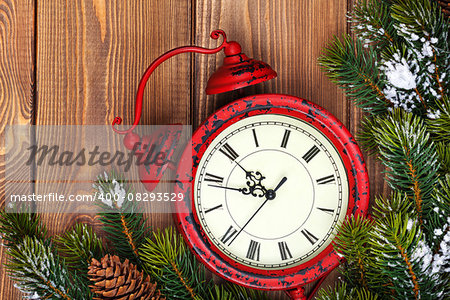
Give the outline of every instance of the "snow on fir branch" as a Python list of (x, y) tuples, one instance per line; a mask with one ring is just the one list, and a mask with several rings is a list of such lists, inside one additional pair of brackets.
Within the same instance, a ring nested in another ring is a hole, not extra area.
[[(5, 212), (3, 207), (0, 211), (0, 233), (9, 255), (6, 267), (10, 277), (15, 283), (15, 287), (24, 293), (24, 299), (68, 299), (79, 300), (96, 299), (101, 295), (123, 292), (127, 283), (126, 291), (152, 290), (149, 283), (158, 280), (165, 294), (160, 297), (170, 299), (223, 300), (269, 300), (267, 293), (249, 289), (232, 284), (215, 284), (206, 272), (204, 266), (200, 264), (186, 246), (181, 236), (170, 227), (162, 231), (153, 231), (146, 226), (151, 221), (145, 217), (134, 203), (124, 201), (122, 206), (112, 205), (101, 201), (100, 205), (109, 212), (99, 214), (106, 235), (102, 240), (94, 233), (93, 228), (86, 224), (77, 224), (57, 237), (48, 237), (45, 228), (41, 223), (39, 214), (19, 213), (10, 214)], [(128, 258), (138, 261), (141, 266), (134, 265), (132, 275), (137, 277), (152, 276), (149, 281), (124, 282), (113, 278), (108, 279), (108, 286), (102, 286), (102, 280), (93, 282), (89, 281), (94, 274), (97, 279), (107, 275), (107, 268), (101, 271), (103, 267), (98, 260), (107, 257), (114, 257), (119, 254), (122, 256), (118, 259), (128, 265)], [(110, 171), (99, 176), (95, 185), (97, 190), (129, 193), (133, 190), (125, 182), (123, 174)], [(98, 271), (89, 274), (87, 269), (96, 263)], [(106, 252), (111, 255), (103, 256)]]
[(52, 246), (36, 238), (25, 237), (23, 242), (8, 250), (8, 254), (13, 258), (6, 265), (9, 275), (16, 283), (15, 285), (19, 290), (27, 295), (31, 299), (71, 299), (76, 300), (91, 299), (90, 293), (86, 282), (82, 282), (75, 274), (69, 272), (63, 260), (55, 253)]
[(114, 178), (115, 172), (112, 173), (113, 178), (110, 180), (107, 172), (105, 171), (102, 177), (100, 174), (97, 178), (97, 183), (93, 184), (93, 188), (98, 191), (97, 198), (98, 199), (109, 208), (114, 208), (121, 209), (124, 201), (126, 198), (127, 193), (125, 185), (122, 179)]
[(113, 170), (109, 173), (105, 172), (97, 177), (97, 180), (93, 187), (96, 192), (97, 199), (102, 200), (98, 204), (103, 212), (99, 213), (110, 249), (114, 251), (122, 258), (127, 258), (138, 267), (142, 268), (142, 263), (140, 258), (139, 249), (150, 229), (145, 223), (143, 214), (136, 201), (128, 201), (128, 194), (133, 192), (132, 187), (125, 183), (124, 175)]
[[(380, 113), (380, 108), (377, 99), (389, 101), (394, 108), (399, 107), (406, 111), (422, 114), (431, 118), (438, 118), (437, 102), (448, 94), (450, 81), (448, 76), (450, 61), (448, 39), (448, 23), (443, 16), (437, 5), (427, 0), (384, 1), (380, 0), (361, 0), (356, 3), (350, 18), (357, 38), (353, 41), (349, 37), (345, 37), (342, 42), (334, 39), (324, 50), (324, 55), (319, 58), (319, 62), (331, 79), (339, 84), (356, 103), (367, 111), (373, 113)], [(366, 68), (370, 68), (374, 76), (362, 75)]]
[[(329, 77), (345, 90), (348, 96), (367, 112), (358, 138), (369, 151), (377, 155), (387, 168), (386, 180), (394, 192), (390, 197), (377, 197), (375, 211), (371, 219), (349, 219), (341, 227), (336, 242), (336, 250), (347, 259), (341, 271), (347, 283), (338, 283), (335, 288), (321, 291), (319, 299), (445, 299), (450, 293), (450, 137), (450, 112), (449, 89), (450, 54), (448, 40), (449, 24), (436, 3), (429, 0), (361, 0), (356, 2), (350, 17), (356, 39), (346, 36), (340, 40), (335, 38), (325, 49), (318, 61)], [(357, 71), (370, 70), (372, 76), (362, 77)], [(381, 105), (383, 99), (387, 105)]]

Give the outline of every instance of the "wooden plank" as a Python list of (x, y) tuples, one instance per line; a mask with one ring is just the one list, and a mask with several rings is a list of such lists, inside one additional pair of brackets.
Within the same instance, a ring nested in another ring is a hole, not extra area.
[[(355, 133), (359, 127), (361, 111), (346, 101), (344, 95), (325, 77), (316, 64), (316, 59), (325, 43), (334, 35), (348, 30), (345, 18), (346, 9), (351, 7), (353, 0), (325, 1), (285, 1), (253, 0), (239, 1), (225, 0), (219, 1), (197, 0), (193, 7), (190, 1), (146, 1), (110, 3), (104, 0), (69, 0), (56, 3), (49, 1), (37, 1), (37, 83), (38, 91), (36, 124), (109, 124), (116, 115), (123, 116), (125, 125), (131, 123), (134, 113), (134, 97), (141, 74), (152, 60), (171, 48), (188, 44), (210, 47), (215, 47), (218, 42), (209, 38), (209, 33), (216, 28), (224, 29), (231, 40), (240, 42), (246, 55), (268, 62), (279, 74), (278, 79), (237, 92), (216, 96), (206, 96), (204, 90), (208, 78), (221, 63), (223, 55), (211, 56), (194, 55), (192, 67), (188, 55), (175, 57), (161, 66), (152, 77), (147, 88), (141, 124), (193, 123), (196, 127), (210, 114), (223, 105), (244, 95), (273, 92), (290, 94), (306, 98), (328, 109)], [(0, 73), (1, 133), (6, 124), (29, 124), (33, 118), (35, 15), (34, 1), (0, 1)], [(44, 219), (51, 233), (58, 233), (78, 222), (97, 224), (93, 215), (43, 214)], [(371, 182), (372, 196), (388, 191), (380, 173), (384, 168), (373, 159), (366, 156)], [(0, 267), (0, 299), (17, 299), (21, 296)], [(150, 216), (153, 228), (163, 227), (171, 223), (171, 217), (165, 214), (154, 214)], [(0, 191), (3, 190), (3, 166), (0, 162)], [(323, 285), (334, 283), (336, 275), (331, 275)], [(1, 264), (5, 262), (4, 248), (0, 248)], [(285, 299), (281, 293), (273, 293), (273, 299)], [(46, 190), (38, 185), (37, 190)]]
[[(245, 95), (260, 93), (285, 93), (305, 98), (324, 107), (342, 121), (345, 125), (349, 126), (349, 105), (341, 91), (327, 79), (317, 65), (317, 59), (323, 47), (335, 34), (339, 35), (346, 32), (346, 19), (347, 1), (343, 0), (333, 1), (320, 0), (314, 1), (303, 0), (299, 1), (284, 1), (254, 0), (238, 1), (226, 0), (218, 1), (198, 0), (195, 9), (195, 44), (207, 47), (215, 47), (219, 42), (210, 39), (209, 35), (212, 30), (221, 28), (226, 31), (229, 40), (237, 40), (242, 46), (243, 52), (250, 57), (267, 62), (278, 72), (278, 78), (243, 90), (214, 96), (206, 96), (204, 91), (208, 78), (216, 68), (222, 64), (223, 55), (195, 56), (194, 107), (194, 125), (198, 126), (209, 115), (222, 106)], [(287, 299), (282, 293), (273, 293), (274, 299)], [(306, 290), (312, 289), (310, 284)], [(333, 276), (332, 281), (337, 277)]]
[[(162, 53), (174, 47), (190, 44), (191, 8), (189, 1), (126, 1), (86, 0), (68, 1), (38, 1), (38, 10), (37, 81), (39, 92), (37, 100), (37, 125), (110, 124), (116, 115), (124, 118), (124, 124), (132, 124), (134, 115), (135, 96), (140, 77), (150, 63)], [(150, 79), (144, 99), (144, 113), (140, 124), (190, 123), (190, 60), (188, 55), (175, 58), (161, 66)], [(51, 234), (59, 233), (79, 221), (96, 224), (94, 216), (87, 214), (43, 214), (44, 220)], [(172, 222), (171, 216), (166, 214), (154, 218), (150, 216), (152, 227), (163, 227)], [(38, 184), (36, 188), (37, 192), (47, 191), (44, 184)]]
[[(5, 157), (6, 151), (3, 139), (6, 125), (27, 125), (33, 123), (34, 83), (35, 57), (35, 10), (34, 1), (5, 0), (0, 2), (0, 122), (0, 207), (4, 206), (5, 196)], [(8, 277), (3, 266), (7, 261), (5, 247), (0, 246), (0, 299), (20, 299), (21, 293), (14, 288), (14, 284)], [(31, 184), (27, 184), (22, 191), (31, 192), (33, 188)], [(19, 152), (14, 159), (22, 159)], [(30, 174), (21, 174), (28, 176)]]
[[(389, 195), (390, 189), (386, 181), (384, 173), (383, 173), (386, 169), (382, 163), (375, 156), (371, 156), (365, 151), (363, 151), (363, 155), (365, 159), (369, 176), (370, 186), (370, 207), (372, 208), (374, 205), (374, 200), (376, 196), (383, 195)], [(352, 103), (350, 107), (350, 132), (356, 137), (361, 128), (361, 122), (365, 115), (362, 110)], [(349, 12), (353, 9), (356, 0), (348, 0), (349, 4)], [(351, 29), (351, 25), (349, 24), (347, 29), (348, 33), (354, 37), (355, 36)]]
[[(379, 195), (387, 195), (390, 190), (384, 178), (383, 172), (385, 171), (385, 167), (379, 161), (375, 156), (371, 156), (365, 151), (362, 152), (365, 159), (370, 183), (370, 200), (369, 213), (371, 213), (374, 205), (374, 198)], [(353, 103), (349, 103), (349, 123), (348, 128), (352, 135), (356, 137), (361, 128), (361, 121), (365, 115), (362, 110)], [(334, 285), (334, 281), (339, 275), (338, 271), (336, 270), (322, 283), (321, 288), (325, 288)], [(351, 12), (357, 0), (348, 0), (348, 11)], [(354, 33), (351, 28), (351, 24), (347, 23), (347, 33), (355, 37)]]
[(278, 77), (268, 82), (247, 88), (243, 90), (215, 96), (207, 96), (204, 92), (208, 78), (222, 62), (223, 54), (204, 56), (198, 54), (195, 58), (195, 71), (196, 75), (194, 89), (195, 97), (194, 106), (197, 113), (194, 124), (198, 126), (205, 118), (219, 107), (243, 95), (258, 93), (285, 93), (308, 99), (326, 108), (341, 120), (348, 126), (347, 113), (348, 105), (341, 91), (326, 78), (317, 65), (317, 59), (323, 46), (335, 34), (340, 34), (346, 31), (345, 13), (346, 9), (346, 1), (342, 0), (338, 1), (272, 1), (258, 0), (236, 1), (227, 0), (221, 1), (212, 1), (203, 0), (197, 1), (196, 14), (195, 44), (210, 47), (214, 47), (219, 43), (215, 40), (210, 39), (209, 34), (213, 29), (223, 29), (228, 35), (228, 39), (238, 41), (247, 55), (269, 63), (278, 73)]

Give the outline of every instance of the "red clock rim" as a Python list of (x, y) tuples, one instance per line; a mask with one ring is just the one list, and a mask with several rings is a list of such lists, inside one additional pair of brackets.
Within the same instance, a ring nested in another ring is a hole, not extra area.
[[(255, 268), (236, 262), (219, 250), (209, 239), (200, 224), (195, 208), (193, 196), (193, 184), (196, 174), (198, 164), (203, 154), (214, 138), (227, 127), (244, 118), (258, 114), (271, 113), (292, 116), (306, 121), (325, 135), (339, 152), (347, 172), (349, 187), (349, 200), (347, 215), (366, 215), (369, 202), (369, 182), (363, 156), (353, 137), (341, 122), (329, 112), (317, 105), (306, 100), (292, 96), (279, 94), (263, 94), (243, 98), (235, 101), (221, 108), (208, 118), (194, 133), (191, 140), (192, 151), (188, 149), (183, 153), (177, 173), (176, 193), (184, 193), (186, 201), (176, 202), (176, 208), (175, 219), (181, 233), (194, 253), (207, 268), (225, 279), (241, 285), (253, 288), (272, 290), (283, 290), (295, 288), (316, 280), (339, 263), (339, 255), (333, 250), (332, 243), (318, 255), (305, 263), (284, 269), (264, 270)], [(188, 208), (193, 213), (185, 213)]]

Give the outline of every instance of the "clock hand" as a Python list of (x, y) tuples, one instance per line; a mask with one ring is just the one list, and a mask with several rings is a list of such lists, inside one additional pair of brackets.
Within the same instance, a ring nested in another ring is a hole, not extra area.
[(220, 188), (225, 189), (233, 190), (238, 191), (243, 193), (245, 189), (246, 188), (238, 188), (230, 187), (215, 185), (211, 185), (212, 184), (208, 185), (208, 186)]
[[(255, 197), (260, 197), (260, 198), (264, 196), (266, 191), (264, 188), (264, 187), (256, 189), (255, 187), (251, 187), (241, 188), (230, 187), (217, 185), (211, 185), (211, 184), (207, 186), (209, 186), (219, 188), (241, 192), (242, 194), (247, 195), (251, 194)], [(259, 195), (254, 191), (256, 190), (260, 191), (260, 194)]]
[(287, 178), (288, 177), (283, 177), (282, 180), (281, 180), (273, 191), (275, 192), (286, 182)]
[(249, 176), (252, 172), (247, 171), (240, 163), (235, 160), (235, 162), (246, 174), (246, 176)]
[(248, 179), (246, 183), (249, 189), (245, 188), (244, 193), (245, 194), (251, 194), (255, 197), (260, 197), (260, 198), (264, 197), (267, 191), (267, 190), (261, 183), (261, 181), (266, 178), (258, 171), (254, 172), (251, 172), (246, 175), (247, 180)]
[(230, 242), (228, 245), (229, 247), (231, 244), (236, 238), (243, 230), (254, 217), (262, 208), (266, 203), (269, 199), (267, 197), (266, 199), (255, 212), (250, 218), (239, 231)]
[(264, 197), (267, 191), (265, 187), (261, 184), (261, 181), (266, 178), (258, 171), (255, 172), (246, 170), (240, 163), (235, 160), (234, 162), (246, 173), (246, 179), (249, 179), (246, 183), (248, 187), (249, 188), (244, 188), (242, 192), (247, 195), (248, 194), (252, 194), (252, 196), (261, 198)]
[(255, 216), (269, 200), (271, 200), (275, 199), (276, 193), (275, 195), (276, 190), (277, 190), (286, 182), (287, 178), (288, 177), (283, 177), (274, 190), (268, 189), (266, 195), (266, 199), (255, 212), (244, 225), (239, 231), (232, 239), (228, 245), (229, 247), (231, 244), (244, 229), (250, 222)]

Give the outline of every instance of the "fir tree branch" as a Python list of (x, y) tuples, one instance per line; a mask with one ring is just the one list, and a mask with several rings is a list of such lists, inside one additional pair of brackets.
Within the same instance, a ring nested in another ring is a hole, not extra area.
[(441, 142), (437, 142), (439, 143), (436, 143), (436, 150), (439, 162), (440, 162), (440, 173), (443, 175), (449, 174), (450, 176), (450, 143)]
[[(417, 219), (409, 214), (408, 210), (408, 206), (398, 206), (399, 202), (394, 206), (400, 211), (386, 211), (386, 203), (381, 203), (377, 198), (376, 202), (380, 205), (382, 213), (378, 212), (375, 216), (375, 224), (374, 229), (371, 233), (370, 244), (374, 252), (374, 256), (372, 262), (382, 275), (392, 278), (392, 284), (386, 287), (395, 293), (394, 298), (435, 299), (439, 298), (440, 290), (435, 288), (443, 282), (437, 277), (435, 272), (431, 267), (432, 254), (424, 239), (419, 225)], [(389, 291), (385, 294), (390, 295)]]
[[(409, 297), (413, 296), (417, 300), (420, 289), (417, 279), (416, 273), (411, 264), (410, 249), (417, 244), (417, 240), (416, 231), (419, 230), (417, 226), (412, 225), (412, 230), (407, 231), (404, 225), (404, 219), (408, 220), (408, 218), (403, 218), (402, 214), (389, 214), (386, 218), (377, 220), (377, 225), (375, 228), (375, 234), (372, 241), (372, 245), (376, 254), (375, 258), (377, 263), (381, 265), (380, 269), (388, 275), (394, 278), (393, 287), (396, 291), (398, 296), (404, 296)], [(398, 282), (398, 277), (402, 271), (402, 280), (407, 282)], [(405, 270), (409, 275), (406, 279), (404, 276)], [(388, 257), (390, 259), (383, 259), (383, 255)], [(387, 265), (389, 262), (391, 270), (390, 271)], [(407, 288), (411, 286), (412, 290), (408, 291)], [(396, 262), (395, 266), (392, 262)]]
[(71, 229), (60, 236), (56, 236), (55, 239), (57, 250), (64, 259), (68, 267), (73, 270), (77, 270), (79, 274), (85, 274), (90, 263), (93, 257), (99, 261), (104, 254), (102, 242), (93, 231), (92, 228), (85, 224), (77, 224)]
[[(377, 198), (374, 219), (376, 223), (367, 233), (366, 242), (361, 244), (360, 252), (353, 252), (360, 242), (356, 230), (351, 236), (350, 225), (347, 229), (346, 244), (342, 244), (343, 254), (349, 261), (348, 272), (343, 272), (350, 285), (344, 288), (338, 286), (334, 292), (324, 293), (323, 299), (357, 299), (353, 291), (366, 285), (383, 298), (406, 299), (444, 299), (450, 291), (449, 279), (450, 267), (450, 177), (442, 180), (450, 168), (450, 107), (448, 96), (450, 85), (450, 55), (448, 39), (449, 25), (435, 3), (429, 0), (359, 0), (355, 6), (351, 19), (357, 24), (354, 28), (359, 40), (332, 41), (319, 61), (329, 77), (347, 91), (353, 87), (362, 94), (357, 96), (363, 100), (372, 116), (364, 120), (359, 140), (387, 166), (388, 183), (394, 191), (390, 199)], [(358, 58), (368, 57), (368, 69), (377, 71), (374, 82), (378, 87), (379, 92), (369, 84), (365, 86), (351, 76), (358, 77), (358, 67)], [(384, 283), (377, 282), (370, 274), (376, 274)], [(365, 251), (370, 253), (371, 259), (364, 261)], [(377, 102), (372, 99), (381, 100), (380, 91), (386, 100)], [(364, 98), (368, 93), (372, 98), (368, 100)], [(365, 273), (365, 283), (360, 275)], [(351, 245), (354, 239), (356, 246)], [(345, 60), (351, 62), (347, 66)]]
[(413, 288), (415, 299), (419, 299), (419, 293), (420, 289), (416, 274), (415, 273), (412, 266), (410, 259), (411, 259), (406, 251), (400, 244), (400, 240), (396, 238), (396, 246), (400, 253), (406, 265), (413, 284)]
[[(414, 52), (426, 74), (434, 81), (431, 88), (435, 88), (441, 99), (446, 95), (448, 95), (450, 82), (448, 76), (444, 77), (450, 69), (449, 64), (449, 49), (448, 40), (449, 24), (446, 20), (436, 1), (424, 0), (396, 0), (392, 6), (392, 17), (399, 23), (397, 27), (399, 34), (403, 36), (407, 42), (410, 50)], [(434, 94), (429, 98), (434, 98), (438, 94)]]
[(432, 268), (445, 269), (450, 273), (450, 239), (449, 235), (450, 225), (450, 175), (446, 175), (443, 179), (439, 181), (439, 185), (436, 187), (434, 197), (435, 201), (433, 209), (432, 207), (433, 214), (427, 217), (431, 223), (430, 227), (434, 228), (433, 237), (435, 241), (433, 254), (435, 254), (434, 258), (435, 266)]
[(369, 155), (373, 155), (378, 153), (378, 145), (374, 137), (374, 129), (377, 125), (377, 123), (376, 123), (378, 119), (366, 116), (364, 116), (361, 123), (360, 129), (358, 130), (357, 137), (358, 142), (360, 143), (369, 154)]
[(346, 277), (355, 284), (363, 287), (367, 289), (369, 288), (366, 276), (368, 262), (371, 258), (370, 249), (365, 246), (369, 241), (368, 233), (372, 227), (372, 222), (359, 216), (356, 218), (352, 215), (339, 227), (338, 231), (339, 233), (336, 238), (334, 247), (336, 251), (345, 257), (347, 261), (344, 268), (340, 271), (346, 274)]
[(346, 283), (338, 283), (333, 287), (329, 287), (325, 289), (320, 290), (315, 299), (318, 300), (375, 300), (380, 299), (378, 295), (370, 292), (370, 291), (363, 289), (353, 288), (349, 287)]
[(361, 0), (356, 2), (350, 15), (350, 19), (355, 25), (351, 27), (359, 38), (367, 43), (375, 44), (374, 46), (378, 49), (382, 49), (386, 46), (397, 42), (400, 37), (398, 36), (394, 26), (395, 22), (391, 17), (390, 4), (384, 1), (376, 0)]
[(235, 299), (233, 295), (221, 286), (214, 286), (214, 288), (210, 291), (209, 298), (211, 300), (233, 300)]
[(379, 71), (376, 66), (377, 54), (370, 47), (364, 52), (362, 42), (358, 39), (353, 42), (350, 36), (344, 35), (341, 41), (336, 37), (324, 50), (323, 54), (318, 61), (322, 68), (326, 71), (326, 75), (334, 82), (344, 89), (348, 97), (354, 100), (358, 106), (373, 114), (377, 114), (384, 113), (388, 107), (393, 106), (383, 93), (383, 82), (380, 80)]
[(409, 201), (407, 194), (397, 191), (393, 191), (390, 196), (386, 198), (381, 196), (375, 198), (376, 200), (376, 205), (374, 208), (374, 215), (373, 213), (375, 219), (383, 219), (387, 218), (390, 214), (411, 214), (415, 219), (415, 212), (413, 209), (413, 204)]
[(429, 130), (432, 135), (433, 140), (442, 142), (450, 145), (450, 101), (447, 95), (443, 98), (438, 104), (437, 116), (435, 118), (431, 118), (426, 120), (427, 126)]
[(104, 226), (103, 229), (106, 233), (106, 237), (110, 246), (114, 250), (109, 252), (117, 253), (121, 258), (127, 258), (141, 269), (142, 263), (139, 254), (139, 247), (143, 244), (144, 240), (150, 229), (145, 224), (145, 219), (136, 201), (128, 201), (129, 195), (133, 191), (130, 187), (126, 185), (123, 175), (117, 174), (114, 170), (111, 173), (98, 176), (97, 182), (94, 186), (98, 193), (99, 206), (103, 212), (99, 213), (100, 219)]
[(213, 286), (210, 291), (209, 298), (207, 299), (214, 300), (253, 300), (251, 299), (260, 300), (268, 300), (270, 299), (267, 294), (259, 290), (250, 289), (234, 284), (226, 283), (219, 286), (217, 285)]
[(13, 247), (16, 245), (21, 243), (25, 237), (34, 237), (42, 241), (46, 239), (47, 233), (46, 227), (41, 223), (40, 216), (39, 214), (32, 213), (28, 210), (23, 212), (7, 213), (3, 207), (0, 211), (0, 235), (2, 239), (4, 244), (8, 247)]
[(52, 247), (43, 243), (36, 238), (25, 237), (22, 243), (17, 245), (13, 248), (9, 248), (8, 253), (12, 258), (6, 266), (10, 276), (13, 280), (17, 282), (17, 286), (22, 292), (45, 299), (71, 299), (75, 300), (82, 299), (90, 299), (90, 293), (87, 285), (82, 283), (74, 274), (70, 274), (63, 260), (53, 253)]
[(419, 117), (415, 117), (413, 114), (404, 112), (400, 110), (396, 110), (384, 119), (380, 117), (375, 117), (374, 121), (375, 127), (372, 128), (374, 139), (378, 146), (381, 161), (389, 168), (388, 173), (388, 182), (393, 189), (407, 193), (414, 201), (416, 208), (417, 214), (420, 224), (423, 224), (424, 205), (431, 201), (433, 189), (437, 182), (437, 173), (439, 166), (436, 155), (436, 149), (427, 132), (426, 127)]
[(164, 232), (158, 231), (153, 233), (152, 239), (147, 238), (146, 242), (141, 248), (141, 256), (146, 268), (159, 282), (163, 286), (162, 292), (166, 293), (174, 299), (208, 299), (212, 286), (212, 282), (206, 279), (204, 266), (198, 263), (192, 253), (188, 251), (181, 237), (174, 232), (172, 228), (167, 228)]

